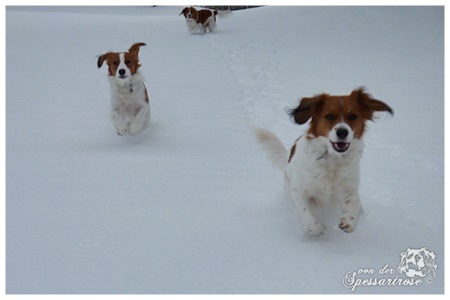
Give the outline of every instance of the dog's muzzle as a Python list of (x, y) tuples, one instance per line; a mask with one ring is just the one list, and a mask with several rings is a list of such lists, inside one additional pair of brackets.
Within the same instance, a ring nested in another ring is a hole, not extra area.
[(331, 141), (334, 150), (340, 153), (342, 153), (346, 152), (349, 148), (351, 143), (346, 141), (349, 135), (349, 131), (346, 127), (341, 127), (336, 129), (336, 136), (338, 141), (336, 142)]
[(126, 70), (124, 69), (119, 69), (118, 72), (119, 74), (119, 78), (123, 79), (127, 78), (126, 74)]

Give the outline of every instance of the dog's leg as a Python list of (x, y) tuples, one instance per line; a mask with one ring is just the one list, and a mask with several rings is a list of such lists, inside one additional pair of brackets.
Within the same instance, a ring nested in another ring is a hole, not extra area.
[(211, 32), (210, 25), (210, 18), (208, 18), (202, 25), (203, 34), (207, 33), (207, 32), (209, 28), (209, 32)]
[(195, 23), (196, 24), (193, 24), (190, 30), (190, 31), (195, 33), (196, 32), (199, 30), (199, 24)]
[(202, 24), (201, 23), (197, 23), (194, 21), (191, 26), (190, 29), (190, 31), (194, 33), (194, 34), (199, 32), (201, 30), (202, 26)]
[(216, 23), (213, 16), (211, 17), (210, 18), (208, 24), (209, 32), (211, 32), (215, 29), (216, 25)]
[(342, 201), (341, 206), (342, 212), (343, 212), (342, 216), (340, 220), (339, 227), (341, 229), (345, 232), (349, 233), (355, 230), (361, 211), (361, 206), (360, 199), (359, 195), (357, 191), (354, 191), (347, 194)]
[(190, 19), (186, 19), (186, 26), (187, 24), (188, 31), (193, 32), (197, 30), (199, 24), (194, 20)]
[(311, 207), (314, 198), (310, 198), (303, 196), (299, 197), (298, 206), (300, 213), (301, 218), (307, 234), (313, 236), (319, 236), (323, 234), (326, 228), (313, 214)]
[(148, 121), (150, 109), (149, 105), (145, 105), (141, 107), (131, 123), (129, 127), (130, 129), (130, 133), (134, 135), (137, 134), (145, 128), (145, 124), (149, 122)]
[(318, 236), (322, 235), (326, 228), (313, 214), (311, 207), (311, 203), (314, 199), (303, 193), (297, 188), (291, 186), (288, 178), (286, 178), (285, 184), (285, 188), (287, 196), (293, 201), (297, 208), (300, 216), (301, 222), (304, 227), (305, 232), (309, 235), (314, 236)]
[(117, 131), (117, 134), (120, 135), (125, 135), (128, 131), (128, 126), (125, 120), (125, 119), (124, 115), (119, 112), (120, 111), (112, 110), (110, 114), (110, 117)]

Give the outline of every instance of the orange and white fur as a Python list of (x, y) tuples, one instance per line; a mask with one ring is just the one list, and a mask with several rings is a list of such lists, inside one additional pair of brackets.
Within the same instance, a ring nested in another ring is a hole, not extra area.
[(208, 29), (210, 33), (215, 29), (216, 25), (216, 17), (219, 11), (215, 10), (205, 9), (198, 10), (191, 6), (187, 6), (189, 7), (185, 7), (179, 15), (184, 15), (187, 27), (189, 31), (194, 32), (201, 29), (204, 34)]
[(318, 217), (325, 207), (340, 208), (339, 228), (348, 233), (355, 230), (362, 209), (359, 192), (360, 170), (360, 161), (364, 147), (363, 138), (366, 127), (366, 121), (373, 120), (375, 112), (383, 111), (393, 114), (393, 110), (383, 102), (373, 98), (361, 88), (353, 91), (349, 96), (332, 96), (324, 94), (302, 99), (297, 107), (289, 111), (290, 115), (297, 124), (303, 124), (311, 120), (307, 133), (296, 140), (290, 151), (286, 150), (279, 138), (271, 132), (264, 129), (254, 129), (257, 139), (274, 165), (284, 171), (285, 193), (295, 204), (305, 231), (308, 235), (317, 236), (323, 234), (326, 227)]
[(150, 119), (150, 107), (148, 93), (144, 83), (144, 79), (139, 69), (141, 65), (138, 56), (140, 47), (146, 45), (145, 43), (134, 43), (127, 52), (108, 52), (99, 56), (97, 65), (99, 69), (105, 61), (108, 66), (108, 76), (110, 85), (111, 99), (111, 110), (110, 117), (118, 135), (124, 135), (129, 134), (134, 135), (138, 134), (148, 127)]

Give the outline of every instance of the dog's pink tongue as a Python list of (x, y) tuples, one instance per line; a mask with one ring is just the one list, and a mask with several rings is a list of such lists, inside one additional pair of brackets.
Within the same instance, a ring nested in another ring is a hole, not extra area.
[(336, 143), (338, 148), (341, 149), (345, 149), (347, 147), (347, 143), (343, 142), (340, 142)]
[(337, 143), (333, 143), (333, 145), (334, 149), (338, 152), (343, 152), (347, 151), (348, 147), (349, 147), (349, 143), (343, 142), (335, 142)]

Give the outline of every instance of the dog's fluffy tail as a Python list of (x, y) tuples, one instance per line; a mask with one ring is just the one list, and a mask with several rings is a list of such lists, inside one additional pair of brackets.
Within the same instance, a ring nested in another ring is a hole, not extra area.
[(215, 10), (215, 14), (222, 18), (224, 18), (232, 16), (233, 14), (231, 10)]
[(253, 128), (253, 131), (258, 142), (264, 150), (267, 156), (274, 166), (281, 170), (284, 170), (288, 163), (288, 158), (289, 153), (288, 152), (278, 137), (272, 132), (265, 129), (259, 128)]

